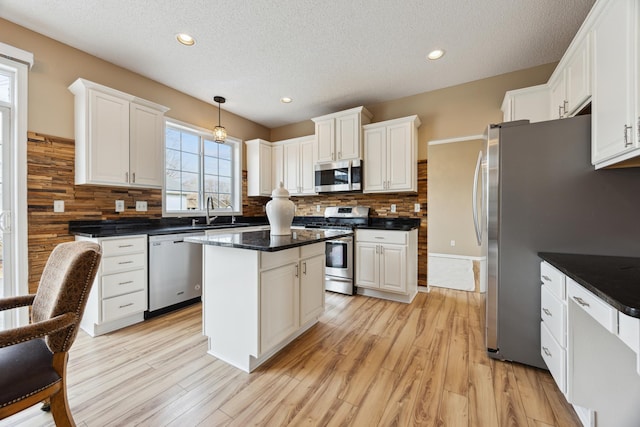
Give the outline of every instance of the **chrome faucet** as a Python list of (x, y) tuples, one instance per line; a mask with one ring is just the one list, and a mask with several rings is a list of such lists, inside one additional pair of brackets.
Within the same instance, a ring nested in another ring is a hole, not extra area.
[(214, 209), (212, 196), (208, 196), (206, 200), (206, 224), (209, 225), (218, 217), (216, 216), (212, 217), (211, 218), (209, 208)]

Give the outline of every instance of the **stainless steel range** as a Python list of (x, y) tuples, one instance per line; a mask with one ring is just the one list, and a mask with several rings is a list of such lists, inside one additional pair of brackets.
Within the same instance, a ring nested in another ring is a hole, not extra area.
[[(353, 236), (347, 236), (334, 240), (326, 241), (325, 253), (326, 257), (325, 266), (325, 290), (351, 295), (355, 294), (354, 279), (354, 259)], [(353, 230), (356, 226), (368, 224), (369, 216), (369, 207), (358, 206), (346, 207), (329, 207), (325, 209), (323, 221), (305, 224), (305, 228), (342, 229), (349, 229)]]

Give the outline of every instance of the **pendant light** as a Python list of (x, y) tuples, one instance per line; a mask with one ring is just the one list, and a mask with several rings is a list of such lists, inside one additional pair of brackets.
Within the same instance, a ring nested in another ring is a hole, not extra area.
[(226, 140), (227, 133), (225, 128), (221, 126), (220, 117), (220, 104), (225, 103), (226, 99), (220, 96), (214, 96), (214, 101), (218, 103), (218, 117), (219, 115), (218, 125), (214, 129), (214, 141), (218, 143), (222, 143)]

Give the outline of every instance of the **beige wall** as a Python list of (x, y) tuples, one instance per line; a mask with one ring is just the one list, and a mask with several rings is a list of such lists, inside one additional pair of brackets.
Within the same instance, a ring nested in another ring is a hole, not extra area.
[[(502, 121), (501, 105), (506, 91), (546, 83), (557, 63), (553, 63), (442, 89), (366, 106), (373, 115), (373, 122), (382, 121), (417, 114), (422, 122), (418, 135), (419, 144), (418, 155), (419, 160), (427, 159), (427, 143), (432, 140), (482, 134), (487, 124)], [(303, 122), (276, 128), (271, 130), (271, 142), (314, 133), (314, 123), (309, 120)]]
[[(461, 142), (433, 145), (428, 146), (429, 167), (428, 182), (428, 231), (428, 247), (430, 253), (437, 253), (470, 256), (481, 256), (481, 248), (477, 245), (472, 217), (472, 190), (474, 174), (479, 151), (483, 149), (484, 140), (472, 140)], [(451, 240), (455, 240), (455, 247), (450, 245)]]
[[(73, 95), (66, 88), (79, 77), (167, 106), (171, 109), (166, 115), (173, 118), (205, 128), (211, 129), (217, 124), (218, 116), (217, 107), (182, 93), (149, 79), (7, 21), (0, 18), (0, 42), (34, 53), (35, 63), (29, 74), (28, 129), (35, 132), (66, 138), (74, 139)], [(270, 136), (269, 129), (231, 113), (225, 112), (223, 107), (221, 122), (227, 129), (229, 135), (245, 140), (255, 138), (266, 138)], [(213, 97), (215, 88), (211, 88)]]

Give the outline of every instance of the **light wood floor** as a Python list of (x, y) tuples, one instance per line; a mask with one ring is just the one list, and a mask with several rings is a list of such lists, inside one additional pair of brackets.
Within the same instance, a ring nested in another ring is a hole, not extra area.
[[(92, 338), (81, 332), (70, 353), (69, 372), (69, 401), (78, 426), (184, 426), (247, 425), (394, 426), (580, 426), (579, 421), (547, 372), (516, 364), (495, 361), (485, 356), (483, 330), (483, 297), (479, 294), (433, 288), (430, 293), (420, 293), (410, 305), (359, 296), (351, 297), (327, 292), (326, 311), (317, 325), (252, 374), (246, 374), (206, 354), (206, 341), (201, 335), (201, 321), (199, 305), (104, 336)], [(51, 416), (34, 407), (0, 423), (4, 425), (36, 426), (53, 425)]]

